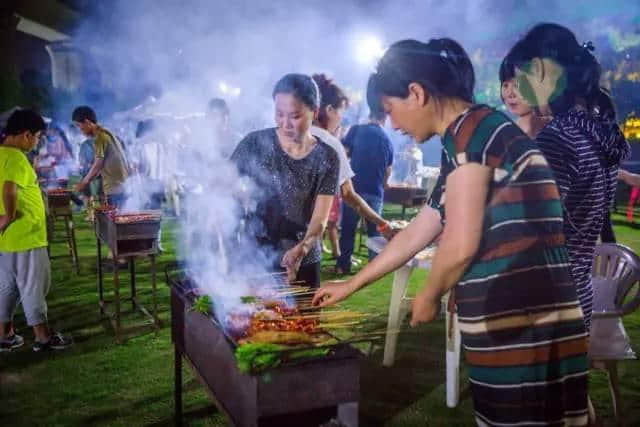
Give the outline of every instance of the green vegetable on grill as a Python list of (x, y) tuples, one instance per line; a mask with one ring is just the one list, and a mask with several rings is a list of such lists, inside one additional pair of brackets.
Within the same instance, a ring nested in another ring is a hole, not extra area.
[(282, 351), (291, 348), (285, 345), (265, 343), (246, 343), (238, 347), (235, 353), (238, 369), (243, 373), (255, 373), (278, 367), (283, 361), (283, 357), (292, 360), (322, 356), (327, 355), (331, 349), (325, 348), (307, 348), (286, 353), (282, 353)]
[(212, 299), (207, 295), (206, 295), (195, 298), (193, 305), (189, 311), (196, 311), (203, 314), (208, 315), (211, 313)]
[(258, 302), (258, 298), (255, 296), (242, 296), (240, 299), (243, 304), (249, 304)]

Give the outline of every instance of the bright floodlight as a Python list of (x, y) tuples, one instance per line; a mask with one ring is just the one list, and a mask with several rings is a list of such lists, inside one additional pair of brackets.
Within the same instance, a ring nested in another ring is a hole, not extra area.
[(241, 89), (239, 88), (234, 88), (232, 92), (232, 94), (236, 97), (238, 97), (241, 93)]
[(363, 38), (358, 41), (356, 55), (358, 61), (364, 64), (371, 64), (383, 56), (385, 50), (380, 40), (372, 36), (368, 36), (370, 37)]
[(226, 83), (222, 82), (220, 82), (219, 87), (220, 91), (224, 94), (226, 94), (229, 90), (229, 88)]

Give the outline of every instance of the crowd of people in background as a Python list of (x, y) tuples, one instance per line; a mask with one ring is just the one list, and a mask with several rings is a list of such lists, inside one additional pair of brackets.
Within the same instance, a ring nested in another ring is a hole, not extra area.
[[(589, 423), (587, 346), (593, 300), (591, 269), (597, 239), (614, 240), (609, 218), (618, 179), (640, 188), (640, 176), (619, 169), (630, 150), (620, 130), (612, 100), (600, 84), (600, 69), (591, 44), (581, 44), (570, 30), (557, 24), (538, 24), (506, 54), (495, 81), (501, 85), (501, 98), (514, 120), (494, 108), (474, 103), (475, 69), (463, 47), (449, 38), (395, 42), (385, 53), (368, 82), (369, 122), (345, 125), (342, 118), (350, 100), (336, 82), (324, 75), (286, 74), (273, 88), (275, 126), (253, 131), (241, 138), (231, 129), (229, 107), (223, 99), (213, 98), (206, 107), (206, 116), (220, 159), (235, 163), (240, 174), (251, 178), (263, 191), (246, 228), (260, 245), (278, 254), (271, 268), (315, 288), (321, 285), (322, 240), (325, 229), (337, 274), (351, 274), (356, 230), (360, 219), (365, 220), (369, 238), (381, 234), (391, 240), (385, 250), (345, 282), (326, 283), (317, 291), (314, 302), (325, 307), (335, 303), (407, 262), (420, 250), (438, 239), (438, 248), (428, 283), (413, 302), (412, 324), (431, 321), (437, 315), (442, 294), (453, 289), (468, 363), (478, 425), (554, 424), (583, 426)], [(84, 137), (76, 163), (73, 148), (60, 125), (48, 126), (34, 110), (18, 110), (9, 118), (0, 150), (0, 351), (9, 351), (25, 344), (12, 325), (16, 304), (21, 301), (28, 324), (35, 332), (34, 351), (68, 348), (71, 339), (47, 327), (46, 297), (50, 276), (44, 208), (36, 173), (44, 180), (80, 175), (75, 202), (80, 206), (102, 197), (109, 205), (124, 208), (131, 176), (144, 176), (159, 183), (154, 208), (160, 208), (164, 196), (180, 215), (180, 193), (185, 191), (178, 160), (166, 154), (164, 145), (169, 138), (156, 118), (138, 121), (134, 138), (141, 146), (130, 148), (118, 134), (102, 125), (92, 107), (78, 106), (69, 118)], [(406, 229), (398, 232), (382, 216), (384, 194), (394, 162), (394, 150), (384, 125), (388, 116), (392, 127), (421, 143), (437, 135), (442, 142), (441, 178), (431, 198)], [(40, 147), (31, 164), (25, 154)]]

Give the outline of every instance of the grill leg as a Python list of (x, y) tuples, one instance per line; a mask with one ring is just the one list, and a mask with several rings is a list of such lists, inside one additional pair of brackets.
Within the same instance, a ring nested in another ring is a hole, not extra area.
[(160, 327), (160, 322), (158, 318), (157, 307), (157, 282), (156, 263), (156, 259), (155, 255), (151, 255), (151, 274), (152, 294), (153, 314), (153, 318), (156, 336), (158, 335), (159, 325)]
[(135, 310), (137, 306), (136, 297), (136, 278), (135, 265), (135, 261), (134, 257), (130, 257), (129, 260), (130, 277), (131, 293), (132, 308)]
[(75, 257), (74, 258), (74, 253), (73, 246), (71, 238), (70, 220), (68, 216), (64, 215), (62, 218), (64, 225), (69, 255), (72, 261), (73, 267), (77, 269), (77, 261)]
[(77, 244), (75, 235), (75, 231), (72, 217), (69, 217), (69, 225), (71, 236), (71, 241), (73, 254), (73, 258), (75, 265), (76, 269), (76, 273), (78, 274), (80, 273), (79, 268), (79, 263), (77, 249)]
[(97, 269), (99, 298), (99, 302), (100, 310), (101, 314), (104, 314), (103, 303), (104, 303), (103, 288), (103, 274), (102, 265), (101, 248), (101, 244), (100, 239), (96, 236), (97, 250)]
[(174, 347), (174, 394), (175, 416), (175, 425), (178, 427), (182, 427), (182, 355), (176, 344)]
[(113, 277), (114, 287), (114, 295), (115, 317), (115, 332), (116, 340), (119, 344), (121, 341), (120, 335), (121, 329), (121, 321), (120, 317), (121, 313), (120, 302), (120, 288), (118, 268), (118, 258), (114, 256), (113, 259), (113, 265), (114, 273)]

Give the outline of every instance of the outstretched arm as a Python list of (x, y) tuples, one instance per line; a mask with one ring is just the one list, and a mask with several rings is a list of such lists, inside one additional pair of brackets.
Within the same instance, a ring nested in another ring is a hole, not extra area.
[(447, 220), (432, 266), (427, 284), (423, 287), (414, 300), (411, 323), (414, 327), (418, 323), (432, 321), (438, 311), (441, 297), (444, 293), (456, 285), (467, 269), (477, 252), (482, 238), (485, 207), (492, 172), (491, 168), (475, 163), (470, 163), (458, 168), (449, 175), (446, 182), (447, 196), (445, 207), (445, 213)]
[(345, 282), (337, 282), (324, 284), (322, 288), (317, 291), (313, 299), (314, 305), (325, 306), (332, 305), (344, 299), (351, 294), (391, 272), (408, 262), (414, 255), (423, 249), (439, 235), (442, 229), (439, 212), (429, 206), (424, 206), (420, 212), (408, 226), (397, 234), (387, 245), (384, 250), (351, 279)]

